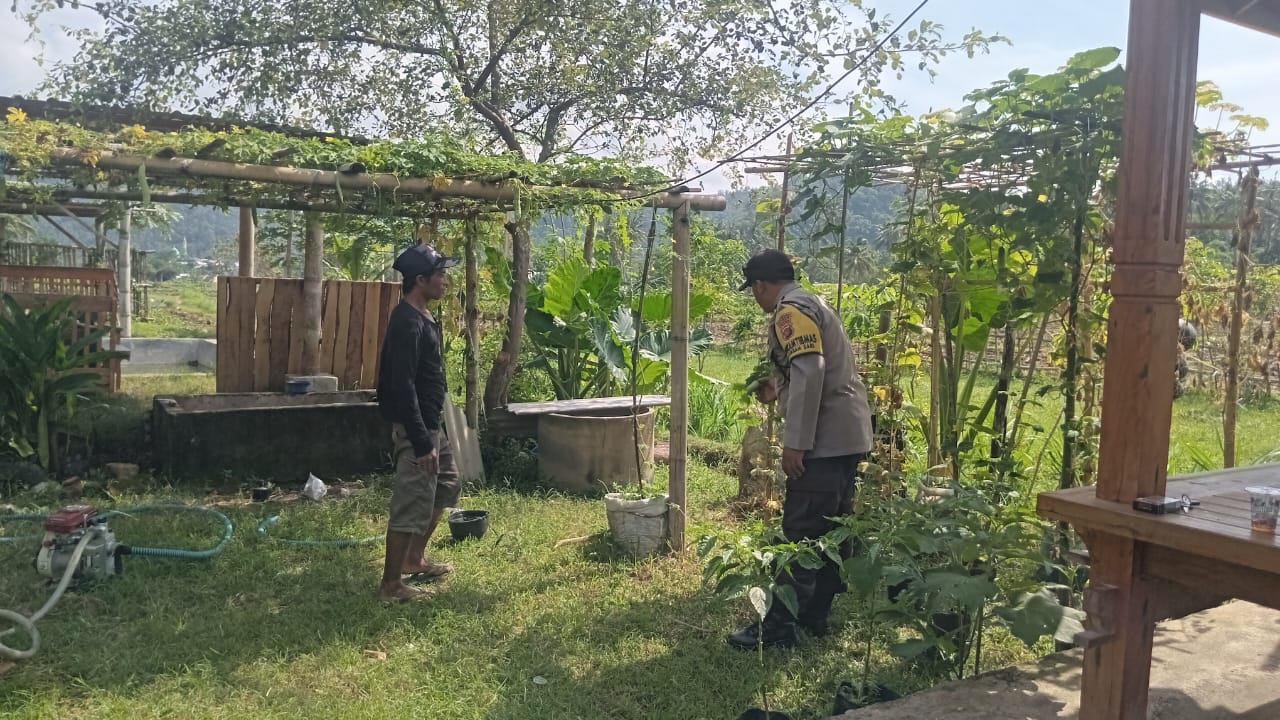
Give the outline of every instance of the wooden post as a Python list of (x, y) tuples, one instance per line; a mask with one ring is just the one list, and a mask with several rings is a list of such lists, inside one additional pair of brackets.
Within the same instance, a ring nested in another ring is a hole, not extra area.
[(131, 207), (129, 203), (122, 203), (118, 231), (117, 288), (119, 299), (119, 321), (121, 337), (128, 338), (132, 337), (132, 272), (131, 241)]
[(598, 217), (594, 208), (591, 208), (587, 226), (584, 232), (583, 247), (583, 258), (588, 267), (592, 266), (594, 262), (594, 257), (595, 241), (597, 229), (597, 221)]
[(690, 241), (690, 225), (689, 206), (685, 203), (672, 211), (674, 241), (672, 271), (671, 404), (671, 430), (669, 442), (669, 518), (670, 542), (673, 551), (679, 552), (684, 549), (685, 532), (688, 413), (688, 393), (689, 287), (688, 261)]
[(1225, 468), (1236, 467), (1236, 434), (1239, 388), (1241, 338), (1247, 286), (1253, 228), (1257, 220), (1255, 206), (1258, 188), (1258, 168), (1254, 165), (1243, 177), (1241, 190), (1244, 201), (1239, 219), (1233, 234), (1235, 249), (1235, 267), (1236, 273), (1229, 328), (1226, 366), (1227, 370), (1223, 406), (1223, 451)]
[(477, 428), (480, 405), (478, 358), (479, 349), (478, 270), (478, 260), (476, 243), (479, 230), (477, 218), (471, 218), (466, 221), (464, 229), (464, 251), (465, 273), (464, 298), (465, 346), (464, 370), (465, 386), (465, 410), (468, 426), (473, 429)]
[(239, 246), (238, 275), (242, 277), (255, 277), (255, 267), (256, 245), (254, 215), (254, 210), (252, 206), (245, 205), (239, 208)]
[[(1196, 0), (1131, 0), (1125, 101), (1113, 254), (1112, 303), (1109, 313), (1097, 498), (1127, 503), (1137, 497), (1165, 492), (1175, 365), (1188, 175), (1193, 125), (1200, 10)], [(1140, 576), (1145, 546), (1118, 535), (1086, 536), (1092, 559), (1090, 592), (1108, 592), (1116, 633), (1105, 642), (1085, 651), (1080, 720), (1145, 720), (1154, 620), (1147, 588)]]
[(105, 227), (105, 218), (100, 215), (94, 218), (94, 227), (95, 247), (98, 253), (99, 263), (100, 267), (106, 267), (105, 257), (105, 253), (107, 242)]
[[(789, 170), (783, 171), (782, 186), (778, 222), (777, 249), (782, 252), (786, 252), (785, 241), (786, 219), (789, 212)], [(793, 149), (793, 135), (789, 133), (786, 148), (786, 156), (789, 160)]]
[(318, 213), (308, 212), (305, 216), (303, 295), (300, 319), (302, 342), (302, 373), (308, 375), (320, 374), (319, 355), (321, 336), (324, 238), (321, 217)]
[(526, 309), (530, 262), (529, 219), (518, 218), (513, 215), (505, 225), (511, 241), (512, 279), (507, 312), (507, 334), (495, 358), (488, 377), (484, 394), (484, 408), (489, 409), (504, 407), (507, 403), (507, 393), (517, 368), (524, 330), (524, 318)]
[(293, 259), (294, 233), (296, 218), (296, 212), (292, 211), (288, 211), (286, 218), (286, 230), (283, 266), (283, 277), (293, 277), (292, 273)]

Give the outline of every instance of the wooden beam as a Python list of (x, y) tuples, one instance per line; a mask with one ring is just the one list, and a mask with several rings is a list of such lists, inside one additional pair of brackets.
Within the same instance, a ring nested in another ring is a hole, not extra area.
[(1280, 0), (1200, 0), (1203, 12), (1218, 19), (1280, 37)]
[(689, 271), (690, 223), (689, 205), (683, 205), (673, 209), (672, 216), (674, 243), (672, 258), (672, 325), (671, 348), (671, 428), (669, 442), (669, 519), (670, 541), (673, 552), (680, 552), (684, 549), (687, 499), (686, 484), (688, 417)]
[[(475, 210), (446, 212), (442, 213), (426, 206), (432, 201), (420, 198), (411, 204), (402, 203), (385, 207), (370, 208), (361, 203), (339, 203), (327, 201), (288, 200), (216, 194), (151, 192), (148, 198), (153, 203), (231, 207), (252, 206), (259, 209), (270, 209), (341, 214), (375, 215), (399, 217), (420, 218), (429, 212), (435, 217), (442, 219), (464, 219), (483, 214), (504, 212), (503, 208), (488, 206), (479, 206)], [(54, 197), (62, 200), (77, 199), (141, 202), (143, 198), (141, 192), (122, 190), (96, 190), (69, 188), (60, 188), (54, 191)]]
[[(54, 148), (50, 154), (51, 163), (67, 165), (87, 165), (101, 169), (134, 172), (144, 165), (149, 175), (228, 179), (307, 187), (334, 188), (344, 191), (355, 191), (377, 189), (391, 193), (432, 198), (466, 198), (494, 202), (513, 202), (516, 191), (512, 186), (468, 180), (441, 178), (404, 178), (391, 174), (351, 174), (315, 169), (246, 164), (189, 158), (149, 158), (106, 150), (93, 156), (73, 148)], [(723, 210), (726, 206), (725, 196), (713, 195), (662, 193), (651, 194), (635, 191), (618, 192), (621, 199), (646, 198), (650, 203), (665, 208), (673, 208), (686, 203), (694, 210)]]
[(302, 344), (302, 374), (311, 375), (318, 374), (320, 370), (320, 354), (322, 307), (324, 238), (320, 214), (312, 212), (305, 215), (303, 296), (300, 317)]

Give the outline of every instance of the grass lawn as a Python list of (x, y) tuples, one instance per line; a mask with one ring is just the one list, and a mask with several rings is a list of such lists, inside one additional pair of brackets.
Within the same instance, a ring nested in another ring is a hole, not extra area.
[[(145, 320), (138, 316), (133, 323), (133, 333), (135, 337), (208, 338), (216, 337), (216, 295), (213, 280), (185, 279), (154, 283), (149, 289), (150, 307)], [(140, 315), (142, 308), (134, 308)]]
[[(853, 678), (865, 654), (858, 609), (847, 600), (837, 604), (838, 635), (760, 657), (728, 648), (721, 636), (744, 618), (746, 604), (716, 601), (700, 583), (700, 565), (692, 555), (637, 561), (616, 557), (604, 539), (555, 549), (556, 540), (600, 532), (606, 525), (601, 501), (507, 487), (468, 492), (461, 504), (491, 511), (491, 529), (485, 539), (458, 544), (437, 538), (432, 551), (457, 566), (430, 601), (387, 607), (372, 598), (381, 560), (381, 543), (348, 549), (286, 546), (256, 537), (258, 519), (279, 512), (284, 518), (274, 531), (283, 537), (367, 536), (381, 531), (388, 489), (377, 478), (365, 495), (319, 503), (253, 506), (237, 498), (169, 488), (118, 499), (121, 506), (167, 499), (220, 505), (235, 522), (236, 534), (226, 553), (209, 563), (127, 556), (125, 575), (89, 590), (71, 593), (40, 625), (45, 645), (40, 655), (0, 676), (0, 716), (16, 720), (82, 718), (308, 718), (475, 718), (523, 720), (534, 718), (731, 718), (759, 699), (760, 686), (769, 685), (772, 704), (807, 717), (824, 717), (839, 681)], [(144, 514), (112, 521), (122, 543), (206, 547), (216, 535), (214, 522)], [(690, 538), (729, 527), (723, 504), (737, 489), (725, 473), (692, 463), (690, 477)], [(31, 612), (48, 596), (29, 566), (35, 543), (0, 544), (4, 605)], [(929, 685), (934, 679), (887, 656), (882, 637), (873, 646), (873, 676), (904, 692)], [(997, 630), (987, 644), (986, 666), (995, 667), (1032, 656)], [(385, 653), (385, 660), (366, 657), (369, 650)], [(6, 535), (27, 530), (11, 523)]]

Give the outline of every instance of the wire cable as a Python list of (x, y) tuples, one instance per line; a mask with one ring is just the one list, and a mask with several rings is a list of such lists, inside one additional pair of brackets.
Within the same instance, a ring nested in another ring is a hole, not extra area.
[(802, 115), (814, 107), (832, 92), (842, 82), (864, 66), (868, 60), (872, 57), (928, 4), (929, 0), (922, 1), (890, 31), (873, 46), (854, 64), (821, 92), (787, 118), (749, 144), (743, 147), (728, 157), (715, 163), (711, 168), (659, 190), (636, 196), (630, 199), (641, 199), (664, 193), (672, 192), (687, 184), (702, 178), (724, 166), (739, 159), (782, 129), (790, 125)]

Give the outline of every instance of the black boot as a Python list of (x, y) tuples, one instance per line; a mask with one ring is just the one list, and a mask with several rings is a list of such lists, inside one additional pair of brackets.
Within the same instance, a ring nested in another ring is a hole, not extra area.
[(726, 637), (727, 641), (733, 647), (746, 650), (751, 650), (761, 646), (766, 648), (777, 647), (790, 647), (795, 645), (797, 640), (794, 622), (774, 621), (770, 619), (762, 623), (758, 622), (750, 624)]

